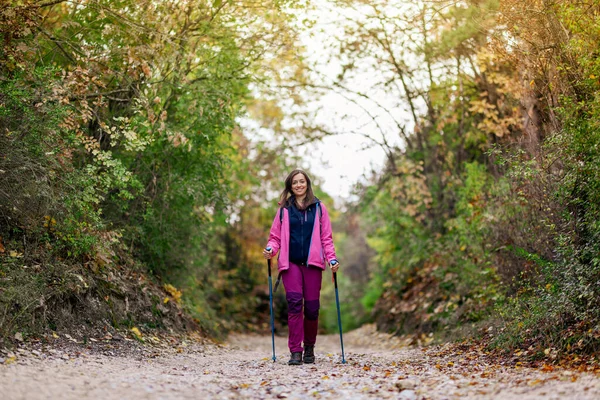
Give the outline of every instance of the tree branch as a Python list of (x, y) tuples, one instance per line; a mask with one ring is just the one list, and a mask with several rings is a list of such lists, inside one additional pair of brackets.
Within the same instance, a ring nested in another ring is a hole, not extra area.
[(44, 7), (48, 7), (62, 3), (70, 1), (71, 0), (48, 0), (36, 5), (41, 8)]
[(66, 49), (61, 45), (57, 39), (52, 36), (42, 28), (38, 26), (39, 31), (51, 41), (56, 45), (63, 55), (69, 59), (72, 63), (76, 63), (76, 61), (72, 55), (66, 51)]

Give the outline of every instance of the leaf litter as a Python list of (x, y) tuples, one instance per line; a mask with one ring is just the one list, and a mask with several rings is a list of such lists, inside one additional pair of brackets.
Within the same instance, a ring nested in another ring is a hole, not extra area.
[(519, 357), (501, 358), (490, 354), (481, 347), (451, 344), (422, 347), (411, 346), (401, 339), (377, 332), (372, 325), (344, 334), (347, 363), (342, 365), (338, 335), (320, 335), (316, 347), (317, 363), (288, 367), (287, 339), (283, 337), (276, 337), (276, 362), (271, 361), (271, 336), (247, 335), (233, 335), (225, 345), (171, 337), (142, 341), (134, 340), (98, 340), (83, 347), (80, 341), (66, 341), (37, 347), (30, 343), (20, 344), (16, 350), (0, 350), (0, 392), (8, 398), (105, 399), (109, 398), (148, 399), (240, 399), (285, 399), (464, 399), (593, 399), (600, 398), (600, 379), (597, 372), (542, 363), (538, 366), (524, 361), (517, 365)]

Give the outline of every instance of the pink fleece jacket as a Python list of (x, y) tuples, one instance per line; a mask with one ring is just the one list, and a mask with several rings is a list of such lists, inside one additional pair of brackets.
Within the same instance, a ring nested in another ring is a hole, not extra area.
[[(326, 269), (326, 264), (337, 258), (333, 241), (331, 223), (327, 210), (322, 202), (317, 205), (321, 208), (321, 212), (316, 211), (307, 264)], [(276, 214), (271, 227), (268, 243), (266, 247), (271, 247), (274, 255), (279, 253), (278, 258), (278, 271), (288, 270), (289, 266), (290, 225), (288, 209), (283, 208), (283, 217), (280, 222), (279, 208)]]

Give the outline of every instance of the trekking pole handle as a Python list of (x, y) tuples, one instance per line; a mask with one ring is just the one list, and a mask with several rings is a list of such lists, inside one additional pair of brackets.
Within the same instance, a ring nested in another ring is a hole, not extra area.
[[(332, 282), (333, 282), (336, 289), (337, 289), (337, 277), (336, 272), (333, 272), (332, 278)], [(335, 265), (339, 262), (335, 259), (330, 262), (330, 265), (334, 266)]]
[[(271, 259), (267, 259), (268, 269), (268, 276), (271, 277)], [(269, 252), (273, 249), (269, 246), (264, 249)]]

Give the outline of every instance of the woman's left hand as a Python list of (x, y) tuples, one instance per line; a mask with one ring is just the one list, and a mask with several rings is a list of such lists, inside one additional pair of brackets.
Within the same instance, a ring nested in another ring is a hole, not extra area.
[(337, 262), (333, 264), (330, 264), (330, 267), (333, 273), (336, 273), (340, 265), (339, 262)]

